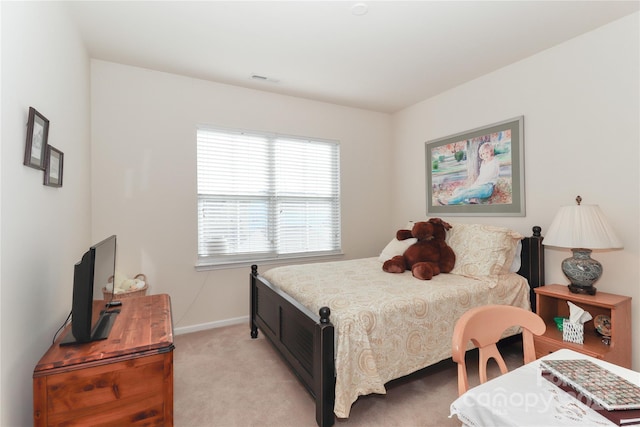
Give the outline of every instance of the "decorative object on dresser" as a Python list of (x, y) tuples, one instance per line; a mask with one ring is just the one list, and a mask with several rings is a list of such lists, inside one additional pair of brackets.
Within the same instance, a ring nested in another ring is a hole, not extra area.
[[(166, 293), (130, 299), (123, 302), (108, 339), (93, 342), (61, 347), (58, 339), (41, 358), (33, 371), (33, 382), (34, 426), (65, 425), (149, 425), (169, 427), (173, 425), (173, 333), (170, 298)], [(94, 317), (105, 304), (104, 300), (94, 300)]]
[[(547, 329), (543, 335), (534, 337), (536, 356), (539, 358), (562, 348), (566, 348), (631, 369), (632, 328), (631, 317), (631, 297), (602, 292), (592, 295), (572, 293), (567, 287), (559, 284), (553, 284), (536, 288), (537, 312), (543, 319), (547, 325)], [(586, 322), (583, 329), (584, 333), (582, 345), (563, 340), (563, 331), (559, 331), (556, 325), (555, 317), (570, 317), (569, 301), (592, 315), (593, 319)], [(607, 332), (609, 336), (603, 337), (598, 329), (604, 330), (599, 322), (608, 321)]]
[(575, 293), (585, 293), (591, 295), (596, 294), (596, 288), (592, 285), (602, 276), (602, 264), (590, 257), (592, 249), (618, 249), (624, 247), (608, 222), (598, 205), (581, 205), (582, 196), (576, 196), (576, 205), (562, 207), (555, 217), (545, 237), (544, 245), (571, 249), (574, 257), (565, 259), (562, 263), (562, 270), (570, 281), (569, 289)]
[(123, 278), (117, 273), (116, 274), (112, 281), (113, 286), (107, 287), (103, 287), (102, 290), (104, 300), (110, 301), (114, 298), (120, 299), (127, 298), (145, 296), (149, 286), (149, 283), (145, 274), (139, 273), (131, 279)]

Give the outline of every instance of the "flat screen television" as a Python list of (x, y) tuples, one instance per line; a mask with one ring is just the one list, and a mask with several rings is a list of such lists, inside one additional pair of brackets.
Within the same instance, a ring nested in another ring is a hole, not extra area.
[(74, 266), (74, 273), (71, 320), (71, 328), (59, 345), (66, 345), (86, 343), (107, 338), (120, 309), (114, 309), (112, 300), (96, 306), (100, 308), (100, 312), (94, 314), (94, 289), (100, 289), (107, 286), (113, 286), (115, 271), (116, 249), (116, 236), (113, 235), (90, 247), (88, 251), (84, 253), (81, 260)]

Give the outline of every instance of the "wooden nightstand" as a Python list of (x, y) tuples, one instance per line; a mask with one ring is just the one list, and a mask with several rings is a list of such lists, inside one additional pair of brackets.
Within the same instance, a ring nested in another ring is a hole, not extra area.
[[(566, 285), (553, 284), (535, 288), (537, 308), (537, 312), (544, 320), (547, 326), (546, 332), (541, 336), (534, 336), (536, 354), (538, 358), (562, 348), (571, 349), (631, 369), (631, 297), (622, 296), (598, 291), (595, 295), (588, 295), (571, 293)], [(592, 319), (584, 324), (584, 344), (577, 344), (564, 341), (562, 333), (557, 328), (554, 320), (555, 316), (569, 317), (568, 300), (591, 314), (593, 318), (601, 314), (609, 316), (611, 320), (611, 335), (610, 345), (603, 344), (601, 336), (596, 332)]]

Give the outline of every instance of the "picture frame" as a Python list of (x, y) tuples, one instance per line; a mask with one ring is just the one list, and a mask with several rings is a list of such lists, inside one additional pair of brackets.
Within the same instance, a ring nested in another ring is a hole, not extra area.
[(44, 185), (52, 187), (62, 187), (63, 181), (63, 175), (64, 153), (54, 147), (49, 145), (47, 148), (44, 177)]
[(48, 144), (49, 121), (33, 107), (29, 107), (26, 142), (25, 149), (24, 165), (40, 170), (45, 170), (47, 142)]
[(427, 213), (432, 216), (525, 216), (524, 157), (524, 115), (514, 118), (426, 142), (425, 151)]

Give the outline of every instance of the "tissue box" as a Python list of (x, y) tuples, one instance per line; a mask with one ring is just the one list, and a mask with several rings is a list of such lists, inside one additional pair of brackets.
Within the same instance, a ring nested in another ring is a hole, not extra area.
[(570, 322), (569, 319), (563, 319), (563, 340), (579, 344), (583, 344), (584, 338), (584, 325), (580, 323), (578, 324)]

